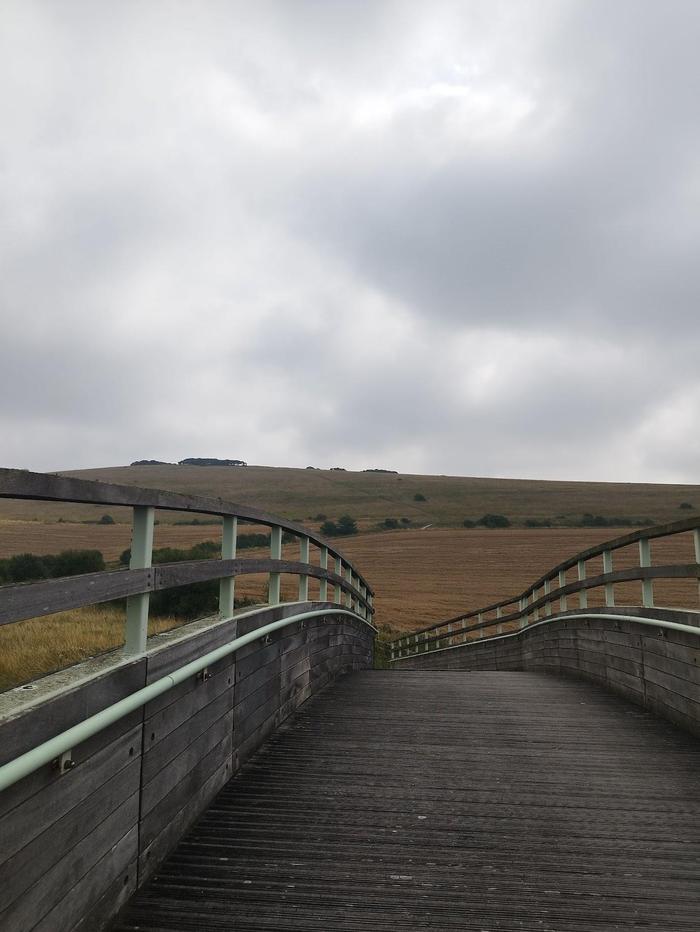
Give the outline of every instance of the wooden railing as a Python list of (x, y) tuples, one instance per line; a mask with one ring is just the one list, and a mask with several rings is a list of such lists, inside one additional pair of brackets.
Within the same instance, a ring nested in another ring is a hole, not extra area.
[[(391, 659), (395, 660), (471, 640), (499, 636), (508, 631), (523, 629), (543, 618), (550, 618), (569, 611), (569, 597), (578, 596), (578, 611), (588, 609), (588, 594), (590, 590), (603, 590), (605, 607), (615, 609), (615, 584), (641, 582), (641, 597), (638, 604), (643, 608), (654, 608), (654, 581), (662, 579), (697, 579), (700, 597), (700, 518), (695, 517), (674, 523), (644, 528), (584, 550), (552, 568), (524, 591), (510, 598), (448, 618), (394, 640), (390, 645)], [(651, 541), (684, 533), (692, 534), (695, 562), (652, 566)], [(618, 570), (613, 570), (613, 552), (637, 543), (639, 550), (639, 566)], [(603, 572), (587, 576), (587, 561), (602, 557)], [(571, 569), (576, 569), (577, 581), (568, 582), (565, 574)]]
[[(0, 625), (126, 597), (125, 647), (127, 654), (138, 655), (146, 649), (150, 593), (208, 580), (220, 580), (219, 617), (231, 617), (234, 607), (234, 579), (246, 574), (268, 574), (268, 605), (281, 603), (281, 574), (298, 576), (298, 601), (309, 601), (308, 577), (319, 578), (319, 601), (341, 605), (368, 621), (373, 613), (373, 592), (364, 578), (343, 554), (320, 536), (298, 524), (243, 505), (160, 490), (110, 484), (54, 475), (0, 468), (0, 498), (133, 507), (132, 548), (129, 568), (0, 587)], [(154, 520), (157, 509), (218, 516), (222, 519), (222, 559), (190, 561), (152, 566)], [(270, 527), (270, 558), (236, 558), (236, 542), (239, 522)], [(300, 560), (282, 560), (282, 533), (292, 534), (299, 540)], [(310, 544), (318, 550), (318, 563), (312, 563)]]

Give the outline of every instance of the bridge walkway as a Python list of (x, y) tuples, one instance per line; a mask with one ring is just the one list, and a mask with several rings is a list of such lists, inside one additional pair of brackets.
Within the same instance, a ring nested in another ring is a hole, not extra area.
[(697, 931), (700, 926), (700, 742), (637, 707), (584, 682), (535, 673), (501, 672), (367, 672), (348, 675), (305, 704), (223, 790), (153, 879), (138, 893), (114, 927), (117, 931), (206, 932), (217, 930), (352, 930), (366, 932), (461, 929), (485, 932), (610, 932), (614, 930)]

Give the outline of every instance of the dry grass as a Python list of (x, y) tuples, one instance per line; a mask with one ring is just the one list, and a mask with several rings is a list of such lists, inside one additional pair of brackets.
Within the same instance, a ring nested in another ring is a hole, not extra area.
[[(121, 646), (124, 640), (124, 612), (110, 606), (98, 606), (69, 611), (0, 627), (0, 690), (7, 689)], [(184, 624), (181, 618), (158, 618), (149, 621), (149, 636)]]

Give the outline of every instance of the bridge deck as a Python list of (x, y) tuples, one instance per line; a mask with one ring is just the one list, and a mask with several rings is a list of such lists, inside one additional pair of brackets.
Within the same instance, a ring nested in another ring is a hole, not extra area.
[(433, 930), (604, 932), (611, 930), (693, 930), (700, 928), (700, 742), (589, 684), (530, 673), (366, 673), (348, 676), (306, 704), (223, 791), (155, 877), (132, 901), (116, 930), (354, 930), (358, 932)]

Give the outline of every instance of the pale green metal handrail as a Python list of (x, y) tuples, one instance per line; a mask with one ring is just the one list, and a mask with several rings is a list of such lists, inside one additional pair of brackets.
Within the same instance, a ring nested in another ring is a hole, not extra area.
[[(670, 621), (623, 614), (607, 613), (592, 611), (586, 612), (563, 613), (549, 616), (516, 631), (492, 635), (481, 639), (473, 639), (456, 644), (434, 648), (430, 651), (430, 655), (449, 650), (453, 650), (476, 646), (511, 637), (519, 637), (539, 626), (559, 621), (582, 619), (600, 619), (618, 621), (627, 621), (689, 633), (700, 638), (700, 627), (692, 626)], [(396, 663), (402, 660), (426, 656), (426, 652), (417, 650), (413, 653), (390, 658), (389, 663)]]
[[(130, 713), (216, 662), (261, 637), (286, 626), (315, 617), (331, 615), (342, 615), (351, 617), (365, 624), (376, 634), (377, 630), (369, 621), (354, 612), (340, 608), (328, 608), (304, 612), (267, 624), (208, 653), (129, 695), (47, 741), (0, 767), (0, 792), (60, 756)], [(257, 614), (260, 609), (235, 616), (235, 621)]]

